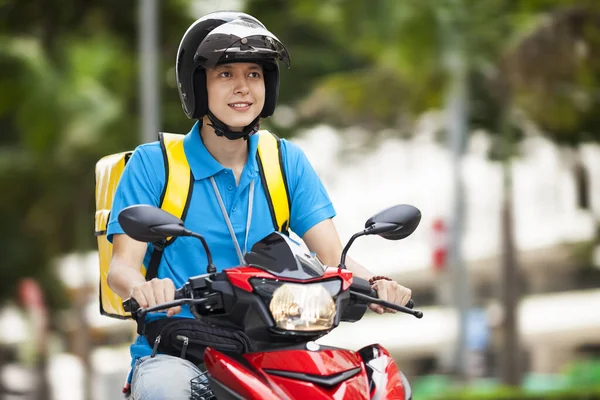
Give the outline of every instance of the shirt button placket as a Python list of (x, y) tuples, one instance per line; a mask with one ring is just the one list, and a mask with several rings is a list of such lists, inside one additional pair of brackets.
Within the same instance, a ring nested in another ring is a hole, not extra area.
[(236, 212), (237, 208), (235, 204), (237, 199), (236, 198), (236, 194), (232, 192), (234, 191), (236, 187), (234, 184), (234, 179), (235, 179), (231, 173), (230, 182), (227, 186), (227, 189), (229, 193), (229, 197), (234, 204), (231, 209), (231, 213)]

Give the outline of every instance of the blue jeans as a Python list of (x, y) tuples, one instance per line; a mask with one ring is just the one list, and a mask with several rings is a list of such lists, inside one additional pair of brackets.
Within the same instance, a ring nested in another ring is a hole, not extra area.
[[(133, 400), (164, 400), (175, 399), (180, 400), (192, 398), (192, 385), (198, 390), (198, 382), (200, 378), (209, 385), (201, 369), (189, 361), (181, 358), (163, 354), (158, 354), (152, 358), (148, 356), (140, 358), (134, 366), (131, 385)], [(201, 399), (201, 397), (194, 397), (194, 399)], [(200, 388), (205, 388), (203, 384)]]

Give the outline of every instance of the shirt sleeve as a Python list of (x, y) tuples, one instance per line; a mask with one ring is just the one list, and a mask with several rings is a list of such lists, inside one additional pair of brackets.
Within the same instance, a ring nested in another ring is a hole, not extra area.
[(125, 233), (118, 222), (118, 215), (122, 209), (135, 204), (147, 204), (159, 207), (160, 198), (165, 179), (165, 174), (163, 158), (158, 142), (153, 143), (140, 146), (134, 151), (126, 166), (120, 179), (114, 197), (107, 229), (107, 239), (112, 243), (113, 235)]
[(322, 182), (303, 151), (296, 145), (282, 138), (282, 152), (285, 162), (285, 170), (291, 204), (290, 223), (291, 230), (301, 237), (313, 226), (326, 219), (333, 218), (336, 214), (335, 210), (327, 192)]

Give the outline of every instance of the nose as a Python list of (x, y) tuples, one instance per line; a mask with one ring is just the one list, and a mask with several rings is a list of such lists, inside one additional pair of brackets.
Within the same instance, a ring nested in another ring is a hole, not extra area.
[(238, 94), (245, 95), (249, 93), (249, 88), (246, 77), (242, 75), (237, 77), (234, 84), (234, 94)]

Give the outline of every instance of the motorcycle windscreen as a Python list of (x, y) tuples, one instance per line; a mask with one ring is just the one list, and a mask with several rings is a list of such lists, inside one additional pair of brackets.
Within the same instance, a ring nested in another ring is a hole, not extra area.
[(253, 245), (252, 249), (245, 256), (246, 262), (251, 266), (265, 270), (278, 277), (295, 279), (300, 280), (307, 280), (317, 278), (324, 275), (326, 267), (321, 263), (317, 257), (311, 254), (307, 254), (300, 246), (287, 236), (279, 232), (274, 232)]
[(219, 64), (231, 62), (254, 62), (279, 60), (289, 68), (290, 64), (290, 58), (286, 49), (276, 36), (271, 33), (262, 26), (249, 19), (238, 19), (219, 26), (211, 31), (200, 44), (194, 56), (194, 61), (204, 68), (212, 68)]

